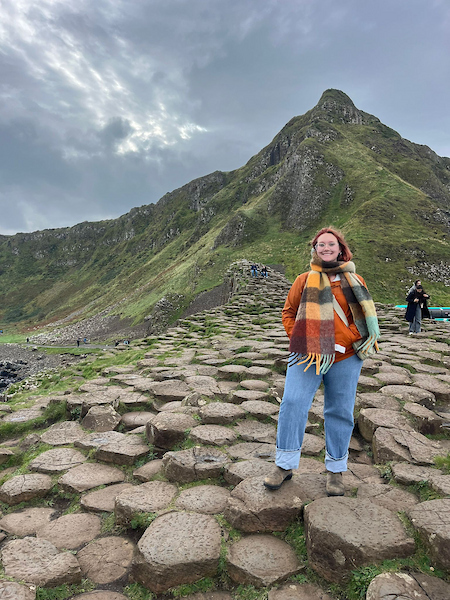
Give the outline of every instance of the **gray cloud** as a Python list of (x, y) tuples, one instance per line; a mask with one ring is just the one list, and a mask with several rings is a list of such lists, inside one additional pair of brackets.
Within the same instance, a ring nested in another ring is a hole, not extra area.
[(142, 0), (80, 0), (73, 4), (62, 0), (3, 0), (0, 16), (0, 180), (1, 233), (67, 226), (86, 220), (114, 218), (139, 205), (156, 201), (166, 192), (215, 169), (230, 170), (240, 166), (269, 141), (289, 119), (312, 108), (324, 90), (332, 86), (346, 92), (360, 108), (375, 115), (412, 141), (428, 145), (441, 155), (450, 155), (448, 111), (450, 12), (447, 2), (411, 0), (407, 3), (382, 0), (376, 3), (362, 3), (358, 0)]

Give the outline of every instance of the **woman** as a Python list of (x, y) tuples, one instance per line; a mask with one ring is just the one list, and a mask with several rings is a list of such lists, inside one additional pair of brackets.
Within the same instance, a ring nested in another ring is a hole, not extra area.
[(409, 335), (421, 332), (421, 324), (422, 318), (430, 318), (430, 315), (427, 304), (429, 297), (424, 291), (420, 280), (416, 280), (414, 286), (410, 288), (406, 299), (408, 304), (405, 316), (405, 319), (410, 322), (409, 329)]
[[(277, 434), (276, 469), (265, 479), (264, 484), (270, 490), (279, 489), (285, 480), (292, 479), (292, 470), (298, 467), (303, 439), (309, 410), (319, 385), (323, 380), (325, 396), (324, 406), (327, 482), (326, 487), (328, 495), (339, 496), (345, 494), (341, 473), (347, 470), (348, 449), (354, 425), (353, 412), (357, 385), (362, 365), (352, 346), (352, 342), (365, 339), (364, 349), (377, 345), (379, 330), (375, 307), (362, 277), (356, 275), (351, 253), (342, 234), (331, 226), (320, 230), (311, 241), (312, 249), (311, 271), (298, 276), (288, 294), (282, 313), (282, 321), (290, 340), (290, 358), (287, 370), (284, 394), (280, 409)], [(334, 298), (338, 303), (348, 319), (348, 327), (333, 309)]]

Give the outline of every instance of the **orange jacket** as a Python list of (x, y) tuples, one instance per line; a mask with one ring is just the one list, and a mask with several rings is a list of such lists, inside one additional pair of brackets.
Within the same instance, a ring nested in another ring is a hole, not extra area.
[[(331, 282), (331, 289), (333, 294), (343, 310), (349, 322), (348, 328), (334, 310), (335, 343), (341, 346), (345, 347), (345, 353), (336, 352), (335, 361), (336, 362), (347, 358), (355, 353), (352, 347), (352, 343), (360, 339), (361, 336), (354, 323), (351, 311), (338, 280)], [(309, 271), (298, 276), (294, 282), (287, 296), (284, 307), (282, 311), (282, 322), (288, 336), (290, 338), (295, 321), (302, 294)], [(365, 281), (361, 276), (357, 275), (358, 279), (365, 285)]]

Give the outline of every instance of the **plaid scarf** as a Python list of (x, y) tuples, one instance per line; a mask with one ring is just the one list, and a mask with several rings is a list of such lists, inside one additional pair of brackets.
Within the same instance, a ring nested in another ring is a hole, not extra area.
[(340, 274), (342, 290), (350, 308), (354, 322), (364, 341), (360, 349), (365, 351), (374, 345), (378, 350), (377, 340), (380, 336), (376, 311), (373, 301), (367, 289), (356, 276), (354, 263), (350, 261), (325, 263), (314, 255), (311, 264), (311, 270), (307, 278), (303, 291), (289, 345), (290, 356), (289, 365), (296, 364), (306, 364), (305, 371), (315, 362), (317, 374), (325, 374), (335, 361), (335, 342), (333, 296), (328, 274)]

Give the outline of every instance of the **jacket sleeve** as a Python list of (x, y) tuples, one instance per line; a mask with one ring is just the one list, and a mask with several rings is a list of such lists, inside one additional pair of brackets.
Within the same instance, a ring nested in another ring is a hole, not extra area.
[(284, 307), (282, 311), (282, 323), (289, 338), (290, 338), (295, 321), (303, 290), (307, 279), (308, 273), (303, 273), (296, 278), (287, 296)]
[(415, 298), (416, 294), (415, 290), (411, 291), (410, 291), (407, 296), (406, 299), (407, 302), (413, 302)]

